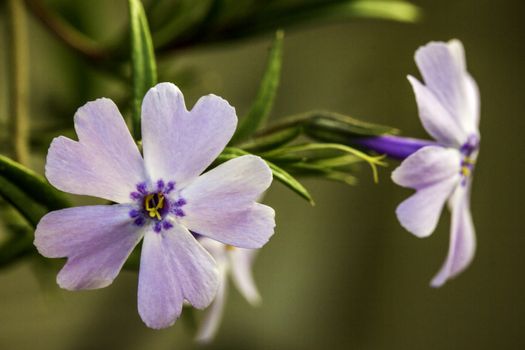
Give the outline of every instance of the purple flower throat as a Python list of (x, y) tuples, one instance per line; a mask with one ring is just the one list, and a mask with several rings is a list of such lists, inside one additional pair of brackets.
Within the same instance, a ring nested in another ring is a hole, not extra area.
[(460, 173), (463, 177), (462, 181), (462, 185), (465, 186), (467, 182), (467, 178), (471, 175), (474, 169), (479, 148), (479, 137), (473, 134), (468, 137), (467, 142), (462, 145), (460, 149), (460, 153), (462, 154), (461, 167)]
[(185, 199), (179, 196), (174, 199), (173, 196), (168, 195), (175, 190), (175, 182), (171, 181), (166, 184), (161, 178), (152, 189), (148, 189), (148, 185), (144, 182), (140, 183), (136, 185), (136, 191), (130, 193), (130, 197), (138, 206), (129, 211), (129, 215), (135, 225), (142, 226), (148, 222), (152, 222), (154, 231), (160, 233), (163, 229), (168, 230), (174, 226), (169, 220), (169, 214), (173, 214), (177, 217), (183, 217), (185, 214), (182, 208), (186, 203)]

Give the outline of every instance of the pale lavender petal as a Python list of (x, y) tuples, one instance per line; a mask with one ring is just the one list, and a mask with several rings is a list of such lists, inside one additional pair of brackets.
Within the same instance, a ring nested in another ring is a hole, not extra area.
[(431, 282), (432, 287), (439, 287), (444, 284), (447, 280), (455, 276), (464, 270), (471, 262), (474, 256), (476, 244), (475, 232), (470, 211), (469, 200), (468, 187), (463, 186), (459, 186), (452, 199), (452, 209), (451, 232), (448, 255), (444, 264), (439, 273), (435, 276)]
[(226, 301), (228, 287), (227, 278), (227, 266), (224, 264), (219, 264), (219, 273), (220, 279), (219, 288), (215, 298), (205, 313), (195, 337), (196, 341), (203, 344), (211, 342), (215, 336), (219, 328), (223, 316), (224, 308)]
[(187, 111), (181, 91), (174, 85), (170, 83), (161, 83), (150, 89), (143, 100), (142, 109), (142, 127), (143, 147), (145, 163), (150, 175), (154, 179), (166, 179), (175, 180), (178, 186), (183, 186), (203, 172), (221, 152), (230, 140), (235, 130), (237, 122), (235, 110), (226, 100), (214, 95), (208, 95), (200, 98), (191, 111)]
[(467, 135), (459, 123), (444, 107), (431, 90), (421, 84), (418, 80), (411, 76), (407, 77), (412, 86), (416, 99), (420, 119), (426, 131), (434, 138), (445, 146), (459, 148), (466, 139)]
[(475, 81), (467, 71), (465, 55), (464, 49), (462, 44), (458, 39), (454, 39), (447, 42), (448, 47), (455, 59), (459, 67), (464, 73), (464, 75), (461, 87), (464, 95), (464, 99), (461, 103), (461, 107), (464, 109), (463, 114), (459, 116), (459, 120), (463, 128), (467, 134), (479, 135), (479, 92), (478, 87)]
[(479, 136), (479, 126), (480, 106), (480, 102), (479, 89), (474, 79), (469, 75), (467, 75), (466, 80), (465, 86), (466, 92), (465, 101), (467, 110), (463, 119), (462, 118), (462, 123), (464, 128), (469, 135), (472, 134)]
[(185, 216), (180, 219), (182, 223), (192, 231), (227, 244), (245, 248), (258, 248), (265, 244), (273, 233), (275, 225), (274, 209), (254, 202), (262, 192), (268, 188), (272, 180), (271, 170), (261, 158), (254, 156), (242, 156), (222, 164), (198, 178), (180, 193), (187, 203), (184, 207)]
[(54, 139), (48, 153), (46, 165), (46, 177), (57, 189), (76, 194), (93, 196), (103, 198), (120, 203), (128, 202), (130, 194), (138, 183), (145, 180), (143, 160), (116, 105), (109, 99), (103, 98), (88, 103), (79, 109), (75, 115), (75, 128), (79, 138), (78, 142), (62, 136)]
[(430, 235), (435, 230), (444, 205), (447, 199), (460, 181), (459, 174), (458, 175), (429, 186), (420, 189), (397, 207), (396, 212), (398, 219), (403, 227), (413, 234), (419, 237), (425, 237)]
[(432, 42), (418, 49), (415, 56), (416, 62), (424, 79), (425, 84), (451, 116), (462, 130), (465, 135), (478, 134), (479, 102), (479, 96), (477, 92), (477, 88), (474, 81), (467, 72), (464, 51), (462, 43), (458, 40), (452, 40), (447, 43), (441, 42)]
[(99, 206), (92, 206), (69, 208), (51, 212), (43, 217), (36, 228), (34, 244), (42, 255), (53, 258), (68, 257), (67, 262), (56, 278), (58, 283), (62, 288), (72, 290), (101, 288), (110, 284), (118, 274), (127, 258), (142, 236), (140, 228), (133, 224), (129, 217), (130, 205), (101, 205)]
[(199, 309), (207, 307), (213, 299), (217, 291), (219, 283), (218, 271), (215, 262), (208, 252), (201, 246), (188, 230), (178, 224), (174, 224), (173, 228), (156, 233), (152, 230), (146, 233), (142, 249), (139, 277), (138, 300), (138, 308), (140, 316), (147, 326), (157, 329), (168, 327), (174, 323), (181, 313), (183, 303), (186, 299), (190, 304)]
[(461, 165), (461, 155), (459, 151), (455, 149), (436, 146), (427, 146), (414, 153), (403, 161), (400, 166), (395, 169), (392, 173), (392, 180), (398, 185), (415, 189), (425, 188), (431, 185), (448, 179), (452, 177), (459, 176)]
[(257, 305), (261, 303), (261, 298), (254, 281), (252, 270), (253, 263), (258, 251), (259, 250), (254, 249), (233, 248), (228, 251), (231, 263), (231, 267), (232, 279), (238, 291), (244, 296), (247, 301), (253, 305)]

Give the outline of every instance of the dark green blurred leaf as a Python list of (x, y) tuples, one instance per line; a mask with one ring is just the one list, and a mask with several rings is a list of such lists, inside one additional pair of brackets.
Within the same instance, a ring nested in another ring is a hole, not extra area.
[(16, 187), (17, 190), (25, 194), (26, 198), (30, 198), (30, 202), (35, 202), (50, 210), (55, 210), (71, 206), (69, 202), (60, 191), (57, 190), (53, 187), (41, 176), (20, 164), (0, 154), (0, 175), (4, 180), (2, 181), (7, 181), (10, 187)]
[(271, 111), (277, 91), (279, 83), (281, 70), (284, 32), (280, 30), (276, 32), (275, 39), (270, 50), (266, 69), (260, 84), (258, 92), (254, 102), (247, 115), (242, 118), (235, 134), (232, 140), (232, 144), (246, 138), (256, 131), (257, 129), (265, 124)]
[(132, 116), (132, 120), (134, 136), (136, 140), (140, 140), (141, 116), (141, 106), (142, 100), (147, 90), (156, 84), (157, 80), (157, 71), (152, 41), (147, 21), (142, 4), (139, 0), (129, 0), (130, 27), (131, 37), (131, 53), (132, 67), (133, 89)]
[[(263, 158), (268, 165), (272, 171), (274, 178), (275, 178), (303, 198), (307, 200), (310, 204), (315, 205), (312, 197), (305, 187), (291, 175), (283, 169)], [(250, 153), (240, 149), (231, 147), (227, 147), (223, 152), (218, 158), (218, 162), (223, 162), (240, 156), (250, 154)]]
[(8, 266), (13, 262), (17, 261), (19, 258), (23, 257), (33, 251), (33, 238), (32, 231), (26, 227), (18, 227), (8, 239), (0, 245), (0, 267)]
[(309, 136), (318, 135), (322, 133), (326, 135), (332, 135), (333, 139), (327, 141), (340, 141), (350, 137), (361, 136), (377, 136), (385, 134), (397, 134), (398, 130), (392, 127), (366, 122), (344, 115), (338, 113), (323, 111), (314, 111), (309, 113), (308, 122), (304, 124), (306, 134)]
[[(161, 8), (155, 12), (165, 11), (160, 14), (168, 18), (158, 30), (152, 30), (152, 34), (155, 47), (161, 47), (167, 44), (169, 41), (176, 40), (197, 26), (205, 17), (213, 3), (213, 0), (201, 0), (197, 1), (191, 0), (183, 0), (169, 3), (172, 7), (168, 9)], [(157, 0), (153, 3), (159, 3)]]
[(301, 24), (317, 22), (329, 22), (342, 21), (355, 18), (375, 18), (406, 22), (416, 22), (421, 16), (421, 9), (407, 1), (395, 0), (388, 1), (374, 0), (354, 0), (266, 1), (254, 2), (250, 8), (233, 12), (228, 9), (239, 7), (239, 1), (234, 3), (216, 0), (214, 3), (213, 20), (209, 22), (206, 17), (203, 22), (205, 30), (196, 30), (190, 35), (174, 40), (159, 48), (163, 52), (168, 52), (177, 49), (184, 48), (206, 43), (228, 41), (256, 35), (281, 28), (285, 29)]
[(4, 177), (0, 176), (0, 195), (9, 203), (15, 207), (26, 220), (35, 228), (41, 217), (46, 214), (46, 210), (42, 207), (37, 204), (29, 197), (15, 185), (8, 181)]

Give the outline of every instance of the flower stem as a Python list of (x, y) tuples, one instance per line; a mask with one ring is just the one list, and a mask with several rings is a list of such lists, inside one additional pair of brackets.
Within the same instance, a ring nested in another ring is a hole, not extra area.
[(9, 29), (8, 40), (8, 53), (10, 61), (10, 88), (9, 90), (11, 95), (10, 108), (11, 121), (10, 126), (12, 148), (15, 160), (22, 164), (27, 165), (29, 161), (29, 135), (28, 102), (29, 72), (28, 51), (27, 20), (23, 0), (8, 0)]
[[(28, 8), (37, 19), (45, 26), (59, 39), (73, 50), (89, 59), (90, 61), (97, 62), (103, 61), (109, 57), (110, 53), (101, 45), (76, 29), (46, 7), (45, 3), (40, 0), (26, 0), (25, 2)], [(24, 2), (22, 1), (13, 1), (16, 2)]]

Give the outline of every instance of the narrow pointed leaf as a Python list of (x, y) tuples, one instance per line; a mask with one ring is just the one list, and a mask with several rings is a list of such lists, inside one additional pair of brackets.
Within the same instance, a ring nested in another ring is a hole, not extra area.
[(291, 175), (283, 169), (272, 163), (268, 161), (266, 161), (268, 165), (272, 171), (274, 177), (286, 186), (308, 201), (311, 205), (315, 205), (313, 198), (304, 186), (297, 180)]
[(260, 152), (269, 150), (274, 149), (289, 143), (299, 136), (301, 132), (301, 128), (297, 126), (293, 126), (282, 130), (277, 130), (276, 132), (252, 139), (249, 140), (241, 144), (239, 147), (247, 151), (252, 152)]
[(50, 210), (56, 210), (71, 206), (70, 203), (61, 192), (52, 187), (44, 178), (31, 170), (5, 156), (0, 155), (0, 175), (9, 187), (14, 187), (20, 192), (24, 194), (31, 202), (35, 202)]
[(272, 109), (279, 83), (281, 70), (284, 32), (279, 30), (276, 35), (270, 51), (266, 70), (260, 84), (256, 98), (248, 113), (241, 120), (238, 128), (232, 140), (232, 144), (246, 138), (255, 132), (259, 127), (263, 126), (266, 122)]
[(130, 29), (131, 33), (131, 53), (132, 73), (133, 87), (132, 118), (133, 132), (136, 140), (140, 140), (141, 136), (141, 124), (140, 120), (141, 116), (141, 106), (142, 100), (147, 90), (156, 84), (157, 80), (157, 71), (152, 40), (146, 16), (142, 4), (140, 0), (129, 0)]

